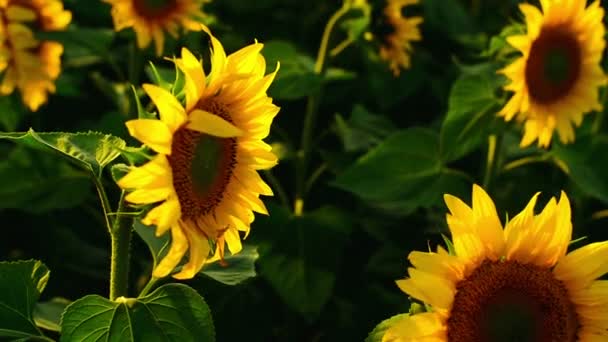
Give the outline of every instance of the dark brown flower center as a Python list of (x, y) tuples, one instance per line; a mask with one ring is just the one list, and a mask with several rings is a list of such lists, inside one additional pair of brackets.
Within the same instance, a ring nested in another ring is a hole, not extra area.
[(579, 77), (581, 69), (581, 49), (575, 35), (573, 33), (558, 27), (547, 27), (542, 29), (539, 36), (532, 44), (529, 57), (525, 69), (525, 76), (530, 95), (533, 101), (544, 104), (548, 104), (560, 99), (570, 91)]
[(562, 282), (556, 279), (550, 269), (511, 261), (499, 262), (484, 261), (469, 277), (458, 283), (454, 303), (447, 322), (448, 323), (448, 342), (577, 342), (577, 334), (580, 327), (575, 309)]
[(150, 18), (165, 17), (178, 6), (177, 0), (134, 0), (133, 5), (135, 10), (139, 15), (143, 17)]
[[(182, 127), (174, 133), (171, 154), (168, 158), (173, 174), (173, 182), (181, 207), (182, 218), (194, 220), (199, 217), (207, 214), (219, 204), (223, 198), (226, 188), (230, 181), (236, 162), (236, 138), (219, 138)], [(208, 104), (201, 104), (197, 108), (205, 109), (230, 121), (228, 114), (222, 106), (212, 102)]]

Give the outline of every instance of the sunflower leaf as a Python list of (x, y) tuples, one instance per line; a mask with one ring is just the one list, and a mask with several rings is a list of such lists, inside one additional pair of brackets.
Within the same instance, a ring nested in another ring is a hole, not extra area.
[(219, 261), (204, 266), (200, 273), (222, 283), (228, 285), (237, 285), (248, 279), (255, 277), (257, 275), (255, 269), (255, 263), (259, 256), (256, 246), (244, 245), (242, 250), (238, 254), (226, 256), (224, 260), (224, 265), (221, 265)]
[(385, 333), (392, 325), (401, 320), (409, 317), (409, 314), (405, 313), (403, 314), (399, 314), (391, 317), (383, 321), (376, 326), (368, 336), (365, 340), (365, 342), (379, 342), (383, 341), (383, 337)]
[(205, 301), (194, 289), (182, 284), (168, 284), (162, 286), (143, 298), (127, 298), (121, 297), (114, 302), (97, 295), (88, 295), (74, 302), (68, 306), (62, 318), (61, 327), (62, 334), (61, 341), (69, 341), (92, 342), (102, 339), (106, 341), (160, 341), (164, 342), (215, 341), (215, 331), (210, 310)]
[(65, 310), (65, 309), (71, 302), (65, 298), (57, 297), (49, 301), (45, 302), (41, 302), (37, 303), (34, 309), (33, 316), (34, 321), (38, 327), (51, 331), (60, 332), (60, 326), (61, 316)]
[(10, 262), (0, 262), (0, 340), (44, 340), (46, 339), (36, 325), (32, 316), (36, 303), (45, 287), (47, 283), (50, 273), (48, 269), (42, 262), (34, 260)]
[(441, 156), (443, 160), (447, 162), (456, 160), (470, 153), (481, 146), (491, 129), (491, 125), (495, 119), (495, 114), (498, 104), (498, 99), (495, 94), (502, 82), (502, 77), (496, 73), (496, 66), (489, 64), (484, 64), (463, 69), (463, 73), (454, 83), (450, 92), (447, 116), (442, 124), (440, 136)]
[(39, 148), (49, 148), (62, 154), (93, 173), (97, 177), (99, 177), (104, 167), (115, 159), (120, 155), (120, 150), (124, 148), (126, 144), (123, 140), (117, 137), (97, 132), (77, 133), (66, 133), (60, 132), (38, 133), (31, 129), (27, 132), (20, 132), (0, 133), (0, 139), (4, 139), (13, 140), (19, 143)]

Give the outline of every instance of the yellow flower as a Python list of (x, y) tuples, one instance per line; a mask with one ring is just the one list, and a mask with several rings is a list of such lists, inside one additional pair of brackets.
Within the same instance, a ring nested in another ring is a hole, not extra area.
[(424, 21), (421, 17), (414, 17), (408, 18), (404, 17), (402, 13), (404, 8), (413, 4), (417, 4), (420, 0), (387, 0), (387, 4), (383, 12), (383, 17), (380, 30), (377, 34), (380, 41), (380, 58), (389, 63), (390, 68), (395, 76), (399, 75), (402, 69), (408, 69), (411, 65), (410, 53), (413, 49), (412, 42), (421, 40), (421, 34), (418, 25)]
[(384, 335), (383, 341), (454, 341), (458, 342), (495, 341), (534, 341), (587, 342), (608, 340), (608, 281), (596, 280), (608, 271), (608, 242), (592, 243), (567, 254), (572, 232), (570, 204), (563, 191), (558, 202), (553, 197), (539, 214), (534, 213), (538, 193), (533, 197), (523, 211), (509, 221), (503, 231), (492, 199), (479, 187), (473, 186), (472, 208), (450, 194), (443, 197), (451, 213), (447, 215), (447, 222), (451, 232), (455, 256), (439, 247), (436, 253), (412, 252), (408, 257), (413, 267), (408, 270), (409, 278), (397, 281), (398, 286), (409, 295), (430, 305), (432, 311), (412, 315), (395, 323)]
[(170, 229), (172, 237), (171, 249), (152, 273), (157, 277), (164, 277), (174, 269), (189, 248), (189, 262), (173, 277), (181, 279), (193, 277), (208, 259), (211, 244), (216, 243), (215, 259), (223, 258), (225, 242), (233, 255), (242, 249), (239, 231), (248, 234), (254, 216), (252, 211), (268, 214), (258, 195), (273, 195), (270, 187), (266, 185), (256, 171), (274, 166), (278, 160), (263, 139), (268, 135), (272, 121), (279, 110), (266, 93), (277, 72), (265, 75), (265, 60), (260, 52), (263, 45), (257, 42), (227, 56), (220, 42), (205, 29), (212, 39), (211, 72), (206, 76), (201, 62), (188, 50), (184, 48), (175, 63), (185, 77), (185, 103), (168, 91), (153, 84), (144, 84), (143, 88), (154, 103), (160, 115), (160, 120), (148, 119), (130, 120), (126, 124), (130, 134), (158, 153), (151, 161), (140, 167), (135, 167), (117, 183), (122, 189), (134, 190), (125, 197), (128, 202), (139, 204), (161, 203), (148, 212), (142, 222), (148, 225), (156, 225), (156, 235), (160, 236)]
[(20, 92), (24, 103), (30, 110), (35, 111), (48, 100), (48, 93), (56, 92), (54, 82), (59, 76), (61, 69), (61, 56), (63, 52), (63, 47), (60, 43), (49, 41), (40, 41), (35, 38), (35, 31), (53, 31), (65, 29), (71, 20), (71, 12), (64, 10), (62, 2), (58, 0), (33, 0), (29, 1), (11, 0), (2, 0), (0, 4), (0, 69), (4, 74), (0, 87), (0, 94), (7, 95), (12, 93), (16, 87)]
[(136, 34), (138, 47), (141, 49), (146, 48), (152, 40), (154, 41), (157, 55), (161, 55), (163, 50), (164, 42), (164, 32), (166, 31), (174, 37), (178, 37), (178, 30), (181, 28), (185, 30), (200, 31), (202, 26), (201, 23), (205, 16), (201, 9), (204, 3), (210, 0), (102, 0), (112, 5), (111, 12), (116, 32), (131, 26)]
[(555, 129), (562, 143), (574, 142), (574, 132), (573, 125), (580, 126), (584, 113), (602, 108), (598, 98), (598, 87), (605, 84), (606, 78), (600, 64), (605, 44), (605, 30), (602, 20), (605, 13), (598, 0), (594, 2), (585, 9), (586, 0), (541, 0), (542, 11), (528, 3), (518, 6), (524, 15), (527, 27), (527, 34), (508, 37), (507, 42), (521, 52), (522, 56), (500, 71), (512, 81), (504, 89), (515, 93), (499, 113), (507, 122), (517, 115), (518, 121), (525, 121), (524, 134), (521, 143), (522, 147), (529, 145), (538, 139), (538, 146), (547, 147), (550, 143)]

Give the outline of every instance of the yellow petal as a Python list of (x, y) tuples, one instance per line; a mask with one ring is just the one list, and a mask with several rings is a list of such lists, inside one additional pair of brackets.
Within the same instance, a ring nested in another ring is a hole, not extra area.
[(166, 199), (175, 192), (172, 186), (164, 187), (148, 189), (138, 189), (132, 192), (125, 196), (125, 200), (132, 203), (139, 204), (146, 204), (158, 202), (162, 201)]
[(180, 203), (176, 195), (172, 195), (163, 203), (150, 210), (142, 221), (146, 225), (155, 225), (157, 228), (155, 233), (157, 237), (161, 236), (179, 220), (181, 213)]
[(128, 173), (116, 183), (123, 189), (153, 188), (170, 186), (172, 182), (172, 172), (166, 156), (162, 154), (158, 154), (149, 162), (139, 167), (132, 167)]
[(237, 229), (232, 227), (230, 228), (224, 232), (224, 238), (229, 250), (230, 250), (231, 254), (234, 255), (238, 253), (242, 250), (242, 246), (241, 239), (239, 233)]
[(479, 186), (474, 183), (473, 188), (472, 204), (474, 216), (478, 234), (487, 251), (487, 256), (495, 260), (501, 257), (503, 253), (505, 241), (501, 223), (500, 224), (495, 206), (492, 200), (484, 190)]
[(555, 266), (554, 273), (557, 279), (563, 281), (567, 288), (572, 292), (588, 286), (594, 281), (608, 272), (608, 241), (593, 243), (580, 248), (568, 254), (558, 261), (557, 265)]
[(408, 271), (410, 278), (396, 281), (397, 284), (402, 291), (417, 299), (429, 304), (438, 309), (447, 309), (451, 308), (455, 293), (455, 287), (453, 283), (446, 279), (439, 276), (418, 270), (414, 268), (409, 268)]
[(153, 272), (153, 277), (162, 278), (170, 274), (177, 265), (182, 259), (188, 249), (188, 240), (182, 229), (179, 222), (171, 227), (172, 238), (171, 242), (171, 246), (167, 254), (156, 267)]
[(190, 245), (189, 260), (179, 273), (173, 275), (174, 278), (179, 279), (191, 279), (200, 271), (208, 257), (211, 250), (208, 239), (203, 233), (192, 226), (187, 226), (185, 232)]
[(177, 99), (168, 91), (158, 86), (151, 84), (143, 84), (143, 88), (154, 103), (159, 112), (161, 121), (164, 122), (172, 133), (176, 131), (179, 127), (185, 123), (186, 119), (186, 113), (184, 109)]
[(457, 257), (452, 255), (447, 254), (429, 253), (417, 251), (414, 251), (409, 254), (408, 258), (414, 267), (419, 270), (442, 277), (451, 281), (454, 283), (464, 278), (464, 267)]
[(187, 48), (182, 48), (181, 53), (182, 58), (176, 62), (184, 74), (186, 79), (185, 80), (186, 104), (186, 108), (189, 112), (194, 107), (201, 97), (205, 89), (205, 83), (206, 83), (204, 71), (202, 65)]
[(172, 133), (166, 124), (162, 121), (151, 119), (138, 119), (128, 121), (125, 123), (129, 131), (130, 135), (134, 137), (155, 151), (163, 154), (170, 155), (171, 151)]
[(387, 330), (382, 339), (382, 342), (412, 342), (416, 341), (425, 342), (443, 342), (447, 341), (446, 331), (446, 327), (442, 320), (437, 313), (427, 312), (409, 316), (396, 322)]
[(10, 5), (6, 11), (6, 16), (9, 21), (31, 21), (36, 20), (37, 16), (35, 12), (29, 8), (16, 5)]
[(210, 135), (223, 138), (237, 137), (243, 134), (242, 130), (241, 130), (229, 122), (219, 116), (203, 110), (198, 109), (191, 112), (189, 116), (189, 121), (186, 127), (193, 130)]
[(211, 58), (211, 71), (209, 77), (209, 82), (211, 89), (218, 86), (217, 82), (218, 82), (226, 67), (226, 55), (222, 45), (212, 34), (209, 29), (205, 26), (203, 26), (203, 30), (209, 35), (212, 45)]

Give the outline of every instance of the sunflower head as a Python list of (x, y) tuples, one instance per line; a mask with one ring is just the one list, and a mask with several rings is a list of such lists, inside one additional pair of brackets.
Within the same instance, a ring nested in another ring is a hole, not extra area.
[(102, 0), (112, 5), (111, 12), (116, 32), (131, 26), (136, 34), (138, 47), (141, 49), (146, 48), (153, 40), (155, 45), (156, 54), (161, 55), (163, 50), (165, 35), (166, 32), (177, 38), (180, 29), (187, 31), (199, 31), (206, 16), (202, 11), (203, 4), (211, 0)]
[(420, 17), (407, 17), (403, 14), (408, 6), (417, 4), (420, 0), (386, 0), (386, 5), (382, 8), (382, 12), (374, 18), (372, 33), (368, 36), (379, 41), (379, 54), (381, 59), (388, 63), (391, 70), (395, 76), (399, 75), (402, 69), (408, 69), (411, 65), (411, 60), (410, 55), (413, 49), (412, 42), (421, 40), (421, 34), (418, 25), (424, 20)]
[(48, 94), (55, 91), (54, 82), (60, 74), (61, 67), (60, 58), (63, 52), (63, 47), (60, 43), (48, 41), (40, 41), (35, 38), (35, 33), (42, 31), (53, 31), (65, 29), (71, 20), (71, 12), (64, 10), (62, 2), (58, 0), (34, 0), (30, 1), (14, 0), (6, 0), (0, 3), (1, 18), (0, 23), (0, 70), (4, 73), (0, 86), (0, 93), (6, 95), (11, 93), (17, 88), (20, 92), (24, 103), (30, 110), (35, 111), (43, 104), (47, 102)]
[(504, 231), (491, 198), (479, 187), (473, 186), (472, 207), (453, 196), (446, 195), (445, 200), (450, 212), (446, 217), (453, 241), (453, 254), (440, 247), (434, 252), (413, 252), (408, 256), (412, 266), (408, 271), (410, 277), (396, 282), (401, 290), (431, 307), (432, 311), (414, 314), (399, 320), (386, 331), (382, 341), (454, 341), (459, 342), (506, 341), (540, 341), (587, 342), (608, 340), (608, 281), (596, 280), (608, 271), (608, 242), (592, 243), (567, 254), (572, 234), (570, 205), (567, 197), (563, 192), (558, 201), (553, 197), (537, 215), (535, 210), (538, 194), (534, 195), (526, 207), (517, 215), (508, 221)]
[(144, 84), (143, 88), (155, 105), (161, 119), (139, 119), (126, 122), (130, 134), (158, 153), (144, 165), (132, 168), (128, 174), (118, 181), (119, 186), (130, 191), (125, 200), (135, 204), (152, 204), (153, 208), (147, 212), (142, 222), (148, 225), (155, 225), (159, 236), (170, 230), (172, 238), (170, 250), (154, 271), (155, 277), (164, 277), (174, 269), (189, 249), (189, 260), (174, 278), (192, 278), (210, 260), (223, 259), (225, 246), (234, 254), (242, 250), (240, 233), (247, 235), (254, 217), (253, 212), (268, 214), (259, 195), (272, 195), (271, 189), (260, 177), (257, 170), (270, 168), (277, 163), (277, 159), (263, 139), (268, 135), (273, 118), (279, 110), (266, 93), (277, 71), (266, 75), (264, 57), (260, 54), (263, 45), (257, 42), (227, 56), (220, 42), (207, 31), (212, 43), (211, 70), (206, 76), (201, 63), (188, 49), (182, 49), (180, 58), (173, 59), (184, 80), (183, 87), (171, 86), (171, 91), (153, 84)]
[(523, 35), (514, 35), (507, 38), (508, 43), (521, 52), (522, 56), (500, 71), (512, 82), (505, 86), (505, 90), (512, 91), (513, 95), (499, 114), (508, 121), (515, 117), (524, 123), (524, 134), (520, 146), (527, 146), (537, 140), (540, 147), (548, 147), (556, 130), (562, 143), (572, 142), (575, 136), (573, 127), (581, 124), (583, 115), (592, 110), (601, 110), (598, 94), (598, 88), (606, 83), (606, 77), (600, 64), (605, 45), (603, 20), (604, 12), (598, 0), (586, 7), (586, 0), (542, 0), (540, 9), (529, 4), (521, 4), (519, 7), (525, 18), (527, 33)]

